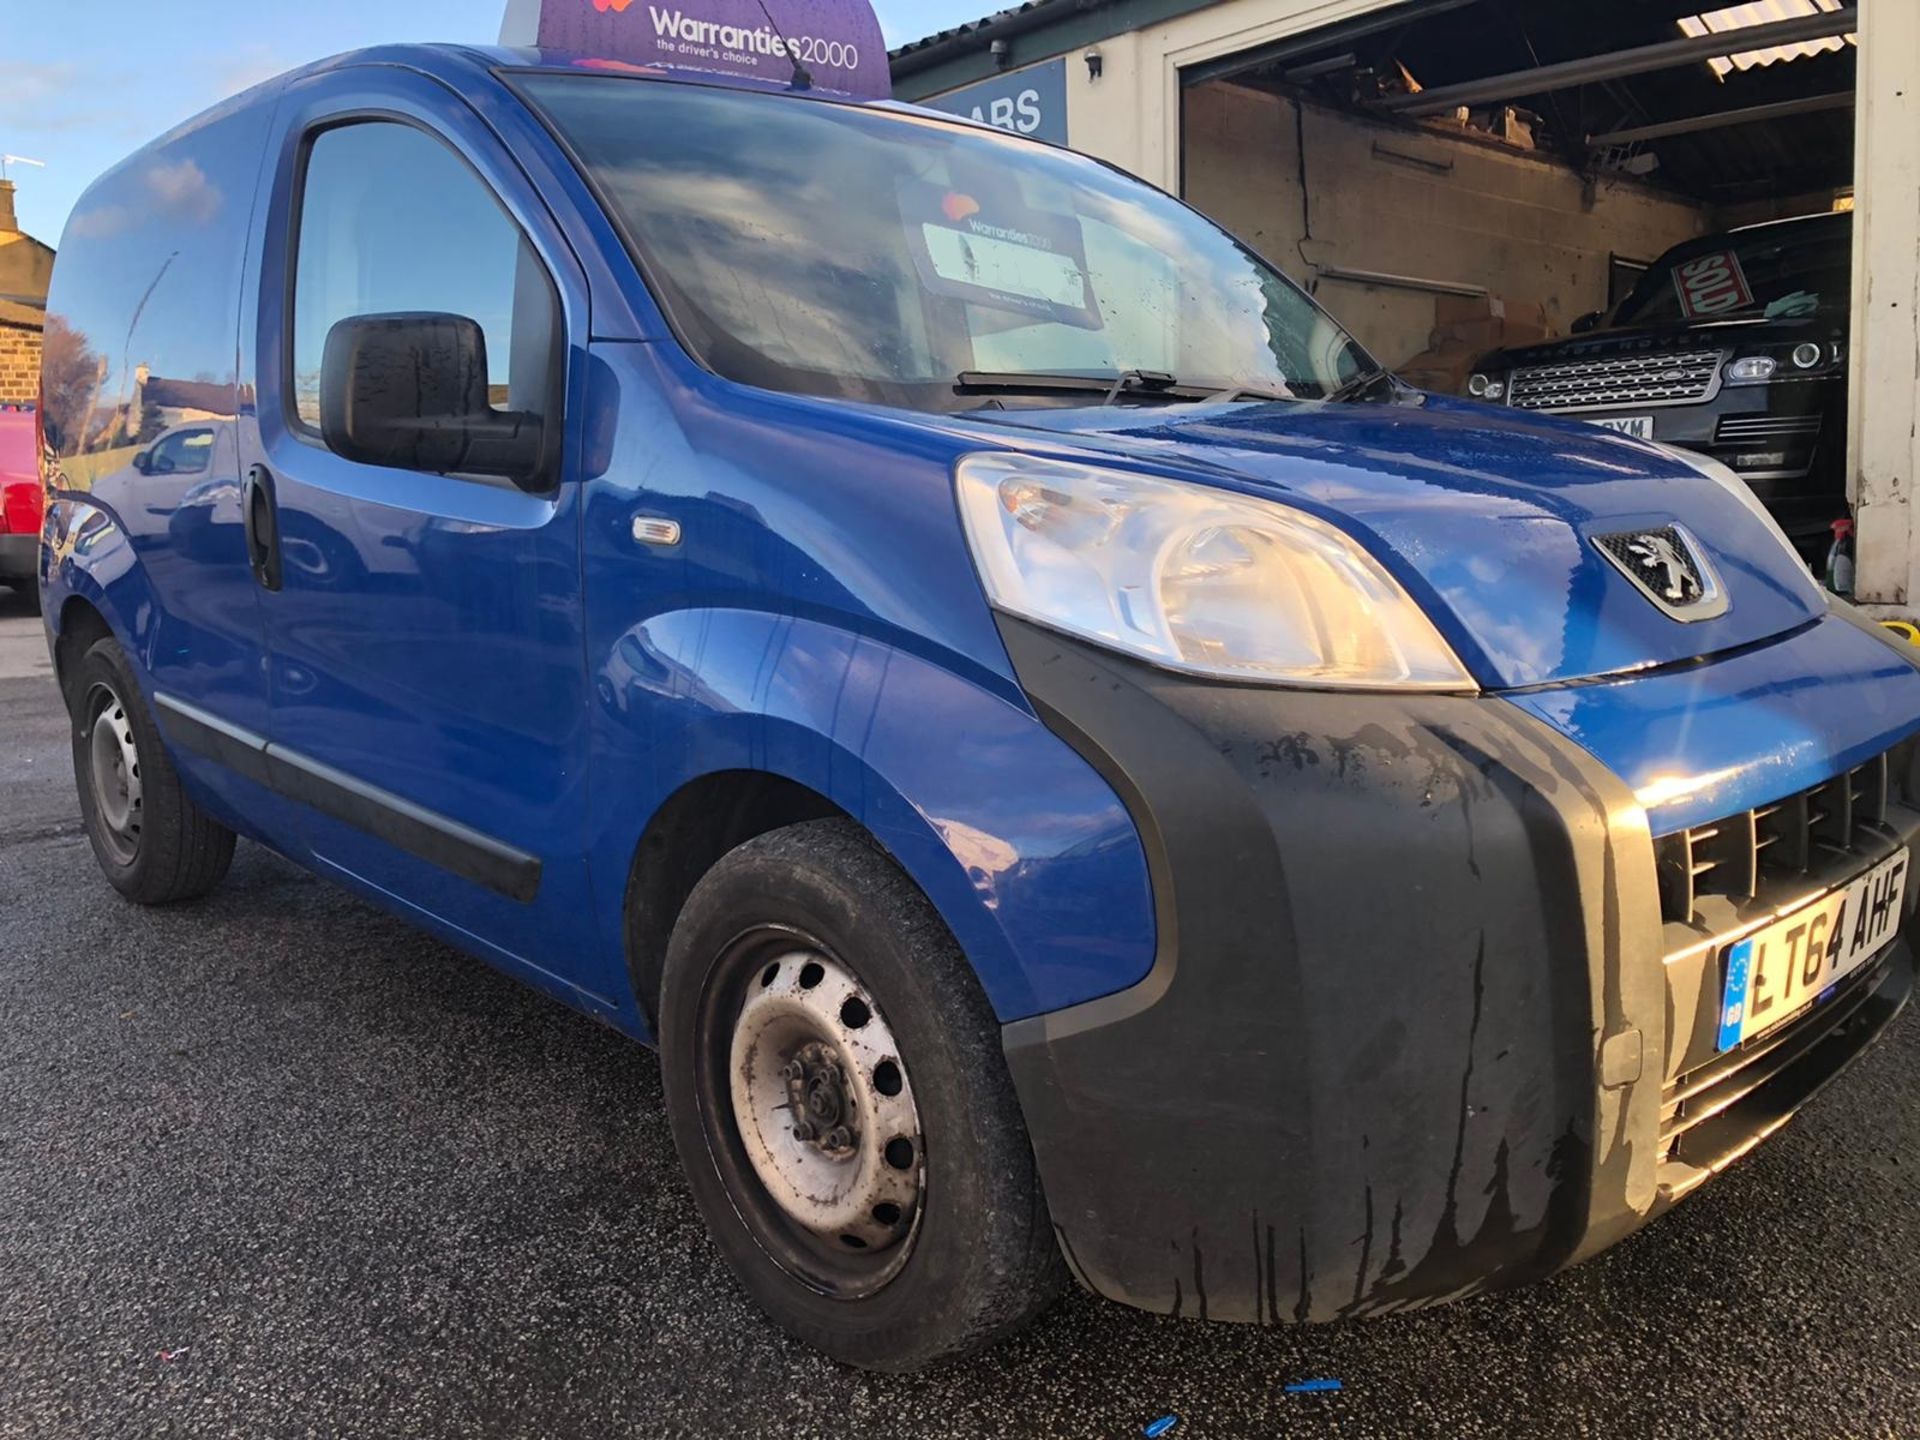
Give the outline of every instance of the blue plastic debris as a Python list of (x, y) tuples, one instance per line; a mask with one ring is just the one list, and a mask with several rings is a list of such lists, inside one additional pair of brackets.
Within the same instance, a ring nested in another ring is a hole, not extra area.
[(1149, 1440), (1154, 1440), (1171, 1432), (1179, 1422), (1179, 1416), (1172, 1414), (1168, 1414), (1151, 1421), (1143, 1428), (1143, 1435)]
[(1284, 1386), (1285, 1393), (1319, 1393), (1340, 1391), (1344, 1387), (1339, 1379), (1322, 1378), (1290, 1383)]

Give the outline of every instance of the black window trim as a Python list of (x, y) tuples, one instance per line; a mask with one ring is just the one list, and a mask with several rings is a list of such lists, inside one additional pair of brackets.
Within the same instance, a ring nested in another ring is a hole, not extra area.
[[(421, 132), (451, 155), (476, 181), (537, 260), (548, 291), (553, 318), (546, 387), (549, 409), (542, 415), (546, 449), (538, 493), (552, 493), (561, 483), (565, 447), (568, 342), (566, 308), (553, 266), (495, 186), (452, 139), (415, 115), (380, 107), (364, 107), (327, 114), (308, 123), (298, 137), (289, 190), (281, 303), (280, 412), (287, 434), (297, 442), (346, 461), (327, 446), (319, 429), (306, 423), (298, 413), (296, 356), (299, 255), (306, 206), (308, 173), (315, 143), (327, 132), (364, 124), (398, 124)], [(509, 477), (470, 473), (407, 470), (496, 488), (526, 490)]]
[(175, 470), (161, 473), (191, 475), (209, 473), (212, 467), (212, 455), (219, 439), (216, 426), (210, 423), (191, 422), (172, 428), (143, 447), (150, 458), (166, 443), (183, 442), (190, 436), (203, 434), (209, 437), (208, 464), (196, 470)]

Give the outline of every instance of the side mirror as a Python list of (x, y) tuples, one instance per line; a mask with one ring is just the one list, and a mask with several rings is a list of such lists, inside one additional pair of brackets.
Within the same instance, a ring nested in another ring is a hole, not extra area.
[(321, 430), (327, 447), (344, 458), (362, 463), (439, 473), (476, 474), (506, 478), (526, 490), (544, 489), (550, 468), (544, 421), (530, 412), (495, 410), (490, 402), (485, 335), (476, 321), (466, 317), (438, 313), (400, 313), (347, 318), (332, 326), (324, 348), (320, 386)]
[(144, 475), (151, 473), (151, 453), (146, 450), (140, 450), (131, 459), (131, 467), (138, 473)]
[(1586, 334), (1598, 329), (1606, 317), (1606, 311), (1593, 311), (1580, 316), (1571, 323), (1571, 334)]

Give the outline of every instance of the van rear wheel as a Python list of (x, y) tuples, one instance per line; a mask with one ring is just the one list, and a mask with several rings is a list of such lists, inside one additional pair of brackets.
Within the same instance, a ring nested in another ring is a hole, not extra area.
[(201, 896), (216, 886), (228, 871), (235, 847), (235, 834), (200, 811), (185, 793), (122, 651), (114, 640), (104, 637), (85, 652), (70, 678), (69, 692), (75, 774), (85, 830), (103, 874), (127, 899), (155, 906)]
[(1058, 1292), (1064, 1275), (992, 1011), (969, 966), (924, 896), (849, 820), (801, 823), (748, 842), (720, 860), (688, 898), (670, 942), (660, 1004), (661, 1051), (670, 1123), (696, 1199), (722, 1253), (753, 1297), (790, 1333), (843, 1361), (872, 1369), (904, 1371), (976, 1349), (1026, 1322)]

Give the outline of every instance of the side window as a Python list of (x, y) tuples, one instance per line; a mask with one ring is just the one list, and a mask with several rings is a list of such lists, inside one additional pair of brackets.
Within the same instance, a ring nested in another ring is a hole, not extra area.
[(366, 120), (323, 130), (310, 143), (298, 213), (293, 301), (292, 392), (297, 422), (315, 431), (320, 426), (320, 375), (328, 334), (341, 319), (414, 311), (453, 314), (477, 322), (486, 341), (489, 401), (497, 408), (545, 418), (551, 406), (553, 340), (560, 322), (553, 285), (537, 253), (479, 176), (444, 142), (410, 124)]
[(209, 427), (177, 431), (164, 437), (154, 444), (149, 454), (148, 473), (166, 475), (187, 475), (204, 473), (209, 469), (215, 436)]

